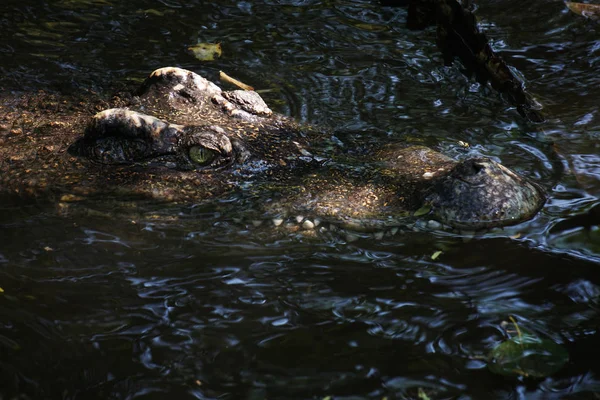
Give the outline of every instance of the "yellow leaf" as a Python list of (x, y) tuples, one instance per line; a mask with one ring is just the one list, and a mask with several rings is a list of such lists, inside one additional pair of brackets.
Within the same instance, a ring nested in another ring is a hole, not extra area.
[(145, 9), (147, 10), (143, 10), (142, 12), (148, 15), (154, 15), (159, 17), (163, 17), (164, 15), (164, 13), (155, 9)]
[(593, 20), (600, 20), (600, 5), (571, 2), (566, 2), (567, 7), (573, 12)]
[(441, 251), (437, 250), (439, 251), (434, 252), (431, 257), (432, 260), (436, 260), (442, 253), (442, 251)]
[(222, 52), (221, 43), (199, 43), (195, 45), (187, 48), (192, 53), (194, 57), (201, 61), (212, 61), (221, 56)]

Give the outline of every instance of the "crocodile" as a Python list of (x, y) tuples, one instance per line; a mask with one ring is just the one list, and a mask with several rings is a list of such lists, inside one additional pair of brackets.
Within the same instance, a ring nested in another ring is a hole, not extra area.
[(122, 197), (151, 199), (178, 204), (198, 204), (232, 199), (279, 224), (284, 218), (310, 215), (312, 219), (301, 223), (312, 227), (322, 220), (367, 229), (401, 224), (403, 220), (423, 214), (450, 227), (478, 229), (515, 224), (533, 217), (545, 201), (544, 190), (537, 184), (489, 158), (480, 157), (456, 161), (430, 148), (400, 142), (378, 146), (367, 143), (341, 146), (334, 132), (318, 127), (302, 125), (290, 118), (273, 112), (256, 92), (236, 90), (226, 91), (194, 72), (174, 67), (165, 67), (152, 72), (136, 93), (93, 105), (45, 102), (41, 108), (31, 97), (22, 105), (3, 100), (0, 127), (0, 192), (32, 196), (50, 195), (55, 199)]

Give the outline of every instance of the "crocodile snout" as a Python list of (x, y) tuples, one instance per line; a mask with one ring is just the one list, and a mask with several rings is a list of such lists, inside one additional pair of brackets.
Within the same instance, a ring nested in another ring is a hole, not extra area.
[(488, 158), (476, 158), (462, 161), (457, 164), (448, 175), (441, 179), (433, 188), (427, 199), (432, 205), (435, 215), (447, 224), (458, 227), (476, 229), (510, 225), (529, 219), (544, 205), (545, 197), (543, 190), (535, 183), (521, 176), (504, 166)]

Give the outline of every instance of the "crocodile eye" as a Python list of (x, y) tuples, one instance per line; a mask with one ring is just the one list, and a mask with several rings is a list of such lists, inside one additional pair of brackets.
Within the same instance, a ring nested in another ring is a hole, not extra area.
[(191, 160), (196, 163), (202, 166), (209, 164), (214, 161), (217, 156), (217, 152), (208, 148), (200, 146), (192, 146), (189, 150), (189, 155)]

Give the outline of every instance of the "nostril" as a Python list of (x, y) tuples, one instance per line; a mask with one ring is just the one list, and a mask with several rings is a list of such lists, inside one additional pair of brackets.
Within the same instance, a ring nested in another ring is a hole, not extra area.
[(474, 176), (481, 172), (481, 171), (485, 170), (485, 164), (479, 160), (470, 159), (466, 160), (458, 166), (457, 165), (456, 171), (459, 176), (463, 177)]
[(473, 172), (473, 174), (476, 174), (480, 172), (485, 169), (485, 165), (482, 163), (475, 160), (473, 160), (471, 168), (472, 168)]

